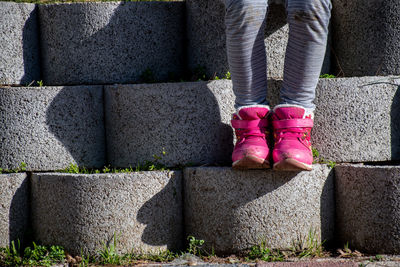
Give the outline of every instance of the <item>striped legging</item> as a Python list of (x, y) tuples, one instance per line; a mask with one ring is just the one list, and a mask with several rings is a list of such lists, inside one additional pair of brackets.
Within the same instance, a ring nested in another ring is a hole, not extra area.
[[(325, 54), (331, 8), (331, 0), (286, 0), (287, 19), (289, 26), (289, 37), (285, 59), (283, 85), (281, 89), (281, 104), (295, 104), (311, 110), (315, 108), (313, 101), (315, 97), (315, 91)], [(264, 39), (264, 33), (268, 4), (268, 0), (225, 0), (226, 12), (225, 20), (227, 43), (227, 51), (234, 92), (236, 97), (236, 107), (260, 104), (268, 104), (266, 99), (267, 91), (266, 57)]]

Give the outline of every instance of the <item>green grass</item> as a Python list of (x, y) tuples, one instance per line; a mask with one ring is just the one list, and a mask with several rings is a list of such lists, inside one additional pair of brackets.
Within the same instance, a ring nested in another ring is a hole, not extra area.
[(313, 159), (313, 163), (326, 164), (331, 168), (334, 168), (336, 166), (336, 162), (329, 160), (327, 160), (320, 156), (320, 154), (318, 150), (314, 148), (312, 148)]
[(21, 162), (19, 166), (19, 167), (12, 169), (6, 169), (0, 168), (0, 174), (10, 173), (14, 173), (25, 172), (26, 170), (27, 164), (23, 162)]
[(268, 262), (277, 262), (284, 261), (285, 257), (283, 253), (279, 250), (275, 250), (268, 248), (265, 241), (262, 241), (261, 243), (252, 247), (249, 252), (247, 258), (250, 260), (260, 260)]
[(10, 246), (4, 248), (0, 248), (0, 266), (51, 266), (55, 264), (64, 262), (65, 256), (64, 249), (59, 246), (52, 246), (48, 247), (39, 245), (33, 242), (31, 246), (25, 248), (22, 252), (19, 240), (16, 244), (13, 240)]
[(319, 78), (336, 78), (336, 76), (331, 74), (321, 74)]
[(292, 251), (294, 255), (300, 258), (321, 257), (324, 255), (324, 251), (323, 244), (325, 242), (320, 242), (319, 238), (316, 231), (312, 229), (310, 229), (308, 235), (305, 239), (301, 237), (300, 238), (300, 239), (293, 243)]

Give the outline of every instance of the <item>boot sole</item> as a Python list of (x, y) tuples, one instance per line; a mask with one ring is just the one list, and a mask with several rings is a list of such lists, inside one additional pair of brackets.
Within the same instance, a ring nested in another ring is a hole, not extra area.
[(273, 169), (277, 171), (311, 171), (312, 169), (312, 165), (309, 165), (298, 161), (294, 159), (288, 158), (290, 159), (284, 159), (279, 162), (278, 162), (273, 165)]
[(259, 158), (252, 156), (247, 156), (243, 158), (237, 161), (236, 161), (232, 164), (232, 168), (237, 170), (256, 169), (270, 169), (271, 167), (269, 163), (269, 162), (264, 159)]

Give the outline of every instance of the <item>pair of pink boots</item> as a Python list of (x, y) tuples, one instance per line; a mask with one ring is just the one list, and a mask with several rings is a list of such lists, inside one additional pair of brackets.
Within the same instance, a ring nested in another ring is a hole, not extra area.
[[(283, 104), (275, 107), (272, 112), (268, 106), (262, 105), (243, 107), (238, 110), (233, 116), (231, 123), (236, 133), (237, 141), (232, 156), (233, 163), (232, 167), (236, 169), (265, 169), (271, 167), (270, 163), (272, 157), (273, 169), (278, 170), (298, 171), (301, 170), (311, 170), (313, 159), (311, 147), (310, 134), (313, 124), (313, 113), (307, 113), (307, 110), (300, 106)], [(271, 127), (273, 130), (273, 142), (271, 142), (269, 134)]]

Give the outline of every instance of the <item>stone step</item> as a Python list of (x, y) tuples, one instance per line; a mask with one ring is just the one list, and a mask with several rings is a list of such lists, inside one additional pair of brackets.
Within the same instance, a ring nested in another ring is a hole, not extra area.
[(353, 247), (361, 251), (372, 253), (400, 254), (400, 231), (399, 227), (400, 217), (400, 166), (371, 166), (359, 164), (357, 165), (340, 165), (335, 168), (336, 207), (337, 227), (338, 239), (343, 243), (347, 242)]
[[(0, 121), (6, 122), (0, 125), (0, 168), (10, 169), (18, 167), (24, 161), (30, 170), (55, 170), (65, 168), (72, 162), (82, 166), (99, 168), (109, 164), (114, 167), (127, 167), (150, 161), (155, 161), (155, 157), (162, 157), (156, 161), (169, 166), (215, 164), (227, 166), (231, 164), (231, 154), (234, 142), (234, 135), (230, 125), (231, 115), (234, 111), (234, 98), (231, 82), (227, 80), (206, 82), (96, 86), (34, 87), (0, 87)], [(400, 78), (392, 77), (362, 77), (360, 78), (321, 79), (317, 87), (315, 125), (312, 135), (313, 146), (318, 150), (322, 158), (336, 162), (367, 162), (400, 160), (400, 122), (397, 118), (400, 111), (399, 91)], [(269, 98), (273, 107), (278, 101), (280, 81), (269, 80)]]
[[(233, 147), (233, 132), (230, 127), (230, 117), (233, 112), (234, 98), (230, 81), (222, 81), (149, 85), (114, 85), (105, 87), (105, 105), (108, 160), (114, 166), (127, 167), (143, 160), (153, 160), (153, 155), (160, 155), (163, 148), (166, 153), (160, 161), (170, 166), (192, 163), (196, 165), (207, 164), (230, 164), (230, 158)], [(388, 161), (400, 159), (400, 125), (397, 119), (400, 109), (398, 88), (400, 84), (400, 79), (393, 77), (363, 77), (361, 78), (321, 79), (318, 85), (316, 99), (317, 108), (315, 118), (315, 125), (312, 136), (313, 145), (319, 151), (322, 158), (338, 162)], [(269, 98), (274, 106), (278, 101), (279, 90), (281, 81), (269, 80)]]
[(27, 170), (56, 170), (65, 168), (72, 163), (82, 166), (102, 168), (106, 163), (105, 156), (105, 137), (102, 86), (71, 86), (69, 87), (0, 87), (0, 168), (7, 169), (16, 169), (23, 161), (27, 166)]
[(340, 73), (344, 76), (400, 75), (400, 54), (399, 50), (400, 34), (400, 22), (399, 18), (400, 10), (399, 0), (374, 1), (356, 0), (352, 1), (340, 0), (332, 0), (333, 8), (332, 12), (333, 16), (331, 21), (332, 25), (333, 50), (336, 58), (336, 73)]
[(0, 53), (0, 84), (28, 84), (34, 80), (40, 80), (39, 47), (38, 35), (37, 14), (36, 5), (27, 3), (0, 2)]
[(41, 36), (42, 66), (44, 84), (58, 85), (79, 84), (104, 84), (137, 82), (145, 71), (150, 69), (156, 80), (167, 80), (169, 73), (174, 73), (178, 77), (182, 76), (184, 68), (184, 9), (185, 5), (183, 1), (153, 2), (135, 1), (131, 2), (107, 2), (39, 5), (39, 12)]
[(89, 254), (93, 255), (103, 248), (104, 242), (113, 242), (115, 236), (118, 244), (117, 250), (121, 253), (128, 253), (133, 249), (138, 252), (156, 252), (162, 249), (178, 250), (182, 248), (184, 239), (183, 235), (182, 198), (182, 171), (155, 171), (153, 172), (102, 174), (77, 174), (43, 173), (33, 174), (31, 194), (32, 220), (34, 239), (45, 245), (60, 245), (73, 255)]
[(334, 179), (333, 170), (325, 165), (315, 165), (312, 172), (277, 172), (269, 170), (253, 171), (236, 171), (231, 168), (207, 167), (187, 168), (184, 172), (184, 198), (185, 230), (187, 234), (205, 240), (206, 248), (210, 250), (214, 249), (217, 253), (227, 253), (243, 251), (263, 241), (271, 248), (287, 249), (296, 244), (304, 242), (310, 235), (310, 230), (316, 240), (332, 240), (334, 231)]
[(160, 249), (181, 249), (187, 234), (205, 240), (205, 248), (223, 254), (243, 251), (261, 242), (272, 248), (286, 249), (306, 244), (307, 238), (314, 238), (315, 242), (333, 241), (340, 245), (348, 243), (351, 248), (369, 254), (399, 254), (400, 248), (398, 221), (400, 166), (379, 166), (355, 164), (339, 164), (333, 169), (325, 165), (316, 164), (311, 172), (277, 172), (269, 170), (236, 171), (226, 167), (192, 167), (179, 171), (161, 171), (130, 173), (92, 174), (32, 173), (30, 184), (25, 173), (0, 174), (0, 247), (8, 245), (10, 240), (24, 240), (30, 215), (35, 240), (47, 245), (62, 244), (71, 254), (80, 254), (81, 250), (94, 255), (105, 242), (112, 241), (115, 235), (118, 241), (118, 248), (121, 253), (135, 249), (142, 252), (156, 251)]
[(12, 174), (0, 174), (0, 243), (0, 247), (5, 247), (9, 245), (11, 241), (19, 240), (23, 243), (25, 239), (26, 230), (27, 230), (29, 222), (29, 194), (27, 173), (14, 173)]

